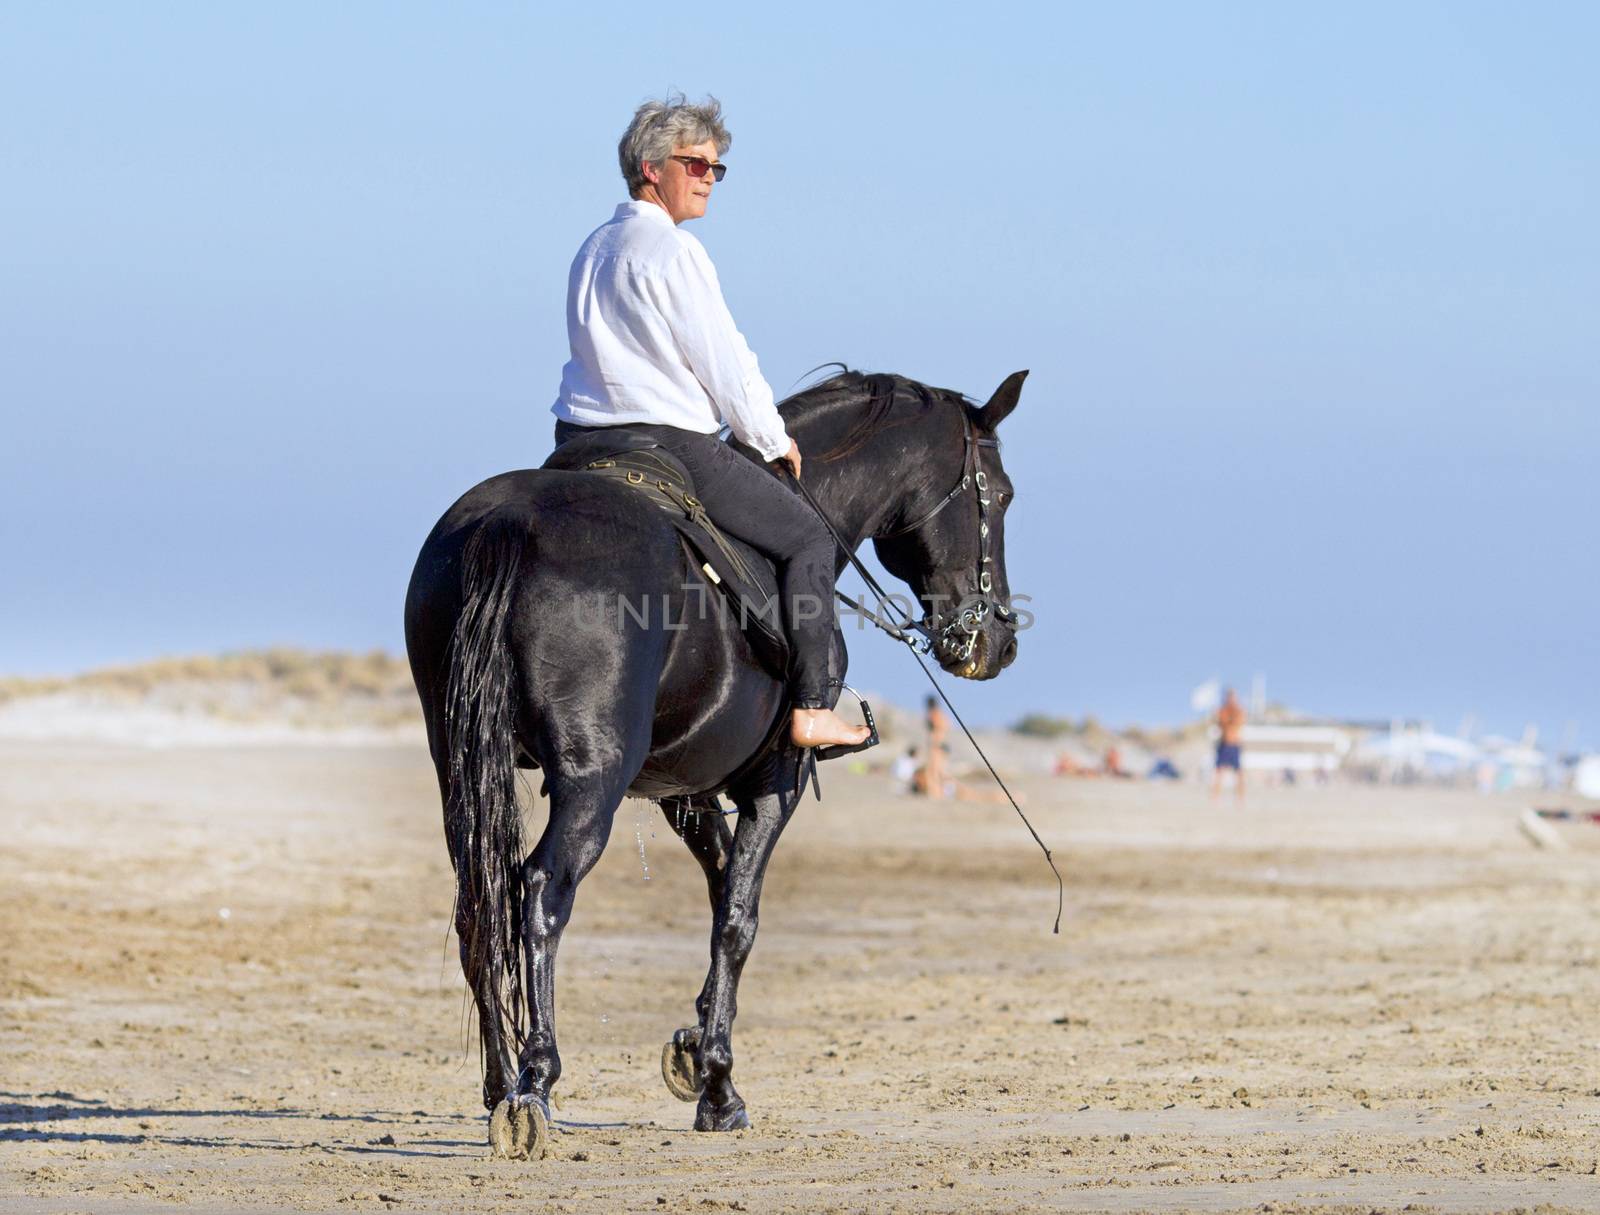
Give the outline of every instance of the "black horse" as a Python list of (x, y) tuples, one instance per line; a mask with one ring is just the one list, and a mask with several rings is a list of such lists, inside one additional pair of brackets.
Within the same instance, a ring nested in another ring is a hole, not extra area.
[[(734, 613), (695, 611), (694, 592), (705, 588), (669, 519), (634, 488), (588, 472), (542, 470), (508, 472), (479, 484), (449, 508), (423, 545), (409, 588), (405, 614), (407, 647), (441, 789), (447, 842), (457, 881), (455, 920), (463, 969), (479, 1009), (492, 1144), (500, 1154), (527, 1155), (544, 1141), (550, 1090), (561, 1072), (554, 1027), (554, 962), (578, 884), (599, 858), (624, 795), (679, 799), (667, 819), (704, 868), (712, 907), (711, 963), (692, 1026), (678, 1031), (664, 1052), (663, 1072), (676, 1095), (697, 1102), (696, 1130), (729, 1130), (750, 1124), (731, 1079), (731, 1033), (737, 982), (756, 935), (758, 903), (767, 860), (798, 801), (796, 751), (776, 724), (789, 713), (784, 679), (763, 666)], [(1012, 495), (994, 432), (1018, 401), (1026, 371), (1009, 376), (985, 405), (901, 377), (845, 372), (796, 394), (780, 406), (788, 429), (806, 454), (806, 487), (852, 550), (870, 536), (884, 567), (909, 585), (927, 612), (921, 623), (943, 668), (966, 678), (991, 679), (1013, 660), (1017, 645), (1004, 564), (1002, 518)], [(524, 849), (517, 767), (542, 769), (549, 820), (531, 854)], [(735, 830), (709, 808), (725, 790), (739, 811)]]

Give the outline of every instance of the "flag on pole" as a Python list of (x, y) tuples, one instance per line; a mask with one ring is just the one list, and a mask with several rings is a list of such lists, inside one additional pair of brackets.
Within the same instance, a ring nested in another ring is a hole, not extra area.
[(1220, 679), (1212, 678), (1193, 689), (1190, 699), (1191, 709), (1196, 712), (1208, 712), (1218, 707), (1220, 703)]

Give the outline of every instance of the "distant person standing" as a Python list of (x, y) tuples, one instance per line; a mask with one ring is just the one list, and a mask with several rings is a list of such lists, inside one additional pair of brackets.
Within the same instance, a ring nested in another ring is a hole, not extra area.
[(936, 697), (928, 696), (925, 703), (925, 721), (927, 740), (927, 758), (925, 766), (926, 792), (930, 798), (941, 799), (946, 796), (947, 781), (946, 758), (948, 751), (947, 737), (949, 729), (948, 720), (940, 707)]
[(1220, 796), (1224, 770), (1231, 769), (1234, 774), (1236, 794), (1239, 801), (1243, 802), (1245, 790), (1241, 761), (1242, 732), (1247, 716), (1233, 688), (1228, 688), (1216, 716), (1216, 723), (1219, 730), (1212, 795), (1213, 800)]

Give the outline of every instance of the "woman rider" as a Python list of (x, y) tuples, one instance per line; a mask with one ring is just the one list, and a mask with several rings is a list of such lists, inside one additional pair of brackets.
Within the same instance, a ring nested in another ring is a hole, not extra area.
[[(869, 733), (828, 709), (828, 661), (832, 635), (835, 545), (820, 518), (773, 474), (782, 463), (800, 478), (802, 454), (786, 429), (754, 356), (730, 316), (712, 263), (700, 242), (679, 226), (704, 215), (714, 184), (727, 172), (719, 159), (732, 142), (714, 97), (694, 106), (678, 96), (640, 106), (619, 144), (619, 161), (631, 197), (581, 245), (570, 272), (566, 312), (571, 352), (555, 405), (557, 445), (592, 428), (625, 425), (648, 436), (684, 462), (695, 484), (695, 492), (719, 527), (772, 557), (778, 568), (786, 629), (794, 652), (790, 681), (792, 740), (799, 746), (861, 743)], [(718, 439), (723, 424), (774, 468), (770, 473)]]

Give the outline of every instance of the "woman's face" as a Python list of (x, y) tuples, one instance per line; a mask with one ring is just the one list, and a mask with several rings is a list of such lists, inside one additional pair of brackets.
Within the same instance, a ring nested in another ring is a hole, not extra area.
[[(657, 197), (675, 223), (703, 217), (714, 185), (714, 175), (709, 171), (699, 178), (691, 177), (683, 160), (669, 157), (659, 165), (644, 164), (643, 170), (647, 179), (654, 187)], [(672, 156), (703, 160), (715, 164), (718, 160), (716, 141), (707, 141), (696, 145), (675, 147)]]

